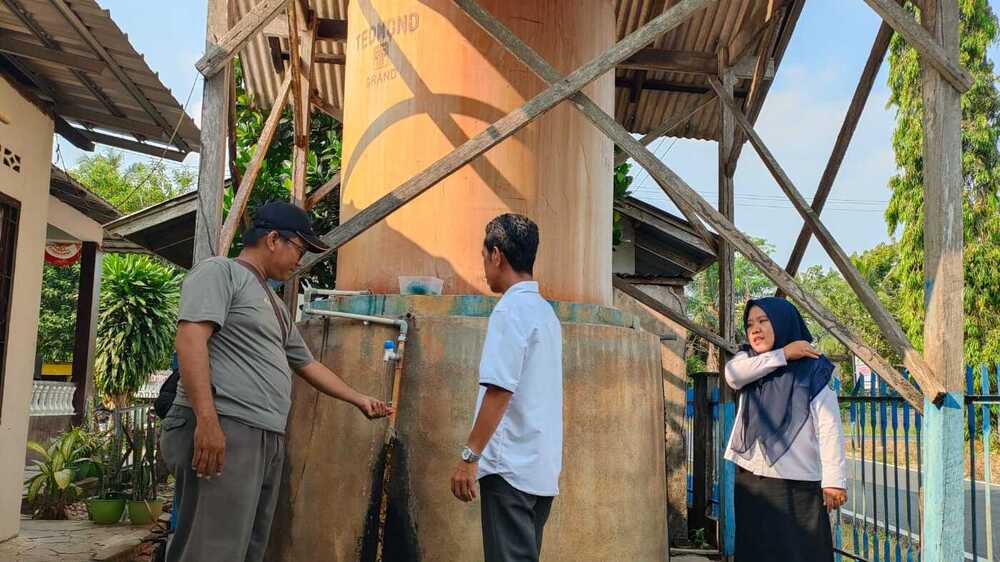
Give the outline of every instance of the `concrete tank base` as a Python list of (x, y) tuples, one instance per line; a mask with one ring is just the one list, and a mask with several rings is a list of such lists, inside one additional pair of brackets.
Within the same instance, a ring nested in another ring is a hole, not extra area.
[[(552, 303), (563, 324), (564, 372), (564, 443), (561, 494), (556, 500), (546, 529), (542, 557), (543, 561), (665, 560), (667, 549), (663, 408), (659, 340), (654, 336), (634, 328), (632, 317), (612, 308), (568, 303)], [(474, 296), (412, 297), (390, 296), (340, 298), (330, 305), (334, 310), (390, 316), (412, 314), (399, 404), (398, 441), (394, 455), (384, 561), (463, 562), (483, 559), (479, 503), (461, 504), (450, 492), (450, 478), (473, 421), (479, 360), (489, 313), (496, 299)], [(288, 457), (279, 505), (272, 531), (268, 561), (373, 561), (387, 420), (367, 421), (355, 408), (321, 395), (296, 377), (287, 437)], [(390, 384), (382, 359), (384, 340), (396, 338), (391, 328), (337, 319), (310, 319), (299, 326), (315, 356), (360, 391), (385, 398)]]

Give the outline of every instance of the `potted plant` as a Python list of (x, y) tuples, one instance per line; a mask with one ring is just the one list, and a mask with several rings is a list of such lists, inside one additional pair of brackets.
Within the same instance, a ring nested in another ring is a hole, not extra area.
[(133, 525), (147, 525), (158, 519), (163, 509), (163, 501), (157, 497), (157, 490), (158, 482), (156, 452), (156, 419), (152, 412), (146, 412), (144, 423), (135, 423), (133, 429), (132, 470), (131, 474), (132, 496), (128, 504), (129, 517)]
[(126, 507), (126, 495), (123, 490), (122, 473), (122, 466), (124, 459), (122, 452), (122, 440), (111, 435), (105, 434), (102, 440), (100, 449), (95, 458), (100, 460), (96, 463), (98, 482), (98, 492), (96, 496), (87, 500), (88, 513), (93, 521), (98, 524), (112, 524), (120, 521)]
[(29, 441), (26, 447), (41, 457), (32, 462), (39, 471), (25, 480), (27, 489), (26, 498), (34, 519), (67, 519), (66, 507), (78, 501), (83, 494), (82, 488), (77, 484), (80, 466), (92, 460), (85, 456), (85, 447), (81, 446), (79, 432), (69, 431), (53, 439), (47, 448), (34, 441)]

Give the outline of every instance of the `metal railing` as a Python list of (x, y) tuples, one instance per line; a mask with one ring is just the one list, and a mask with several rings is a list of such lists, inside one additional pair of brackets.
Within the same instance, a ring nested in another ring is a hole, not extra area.
[(848, 393), (841, 392), (839, 397), (845, 429), (845, 446), (847, 455), (848, 501), (833, 517), (834, 541), (838, 560), (857, 560), (875, 562), (919, 561), (920, 529), (920, 491), (922, 486), (921, 415), (879, 378), (858, 378)]
[(995, 546), (994, 535), (1000, 530), (993, 524), (993, 504), (1000, 505), (1000, 497), (994, 499), (994, 491), (1000, 492), (993, 483), (992, 469), (994, 452), (998, 447), (993, 430), (1000, 407), (1000, 390), (997, 383), (1000, 372), (1000, 362), (993, 366), (981, 365), (975, 368), (970, 366), (966, 368), (966, 404), (968, 483), (969, 495), (966, 504), (966, 560), (1000, 561), (1000, 553)]

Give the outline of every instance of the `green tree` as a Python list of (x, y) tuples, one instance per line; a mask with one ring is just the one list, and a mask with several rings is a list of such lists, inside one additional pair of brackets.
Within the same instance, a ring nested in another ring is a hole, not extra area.
[(74, 343), (75, 324), (80, 268), (79, 263), (64, 268), (45, 263), (43, 271), (43, 279), (39, 317), (36, 353), (48, 362), (67, 362), (72, 360)]
[[(798, 280), (805, 290), (817, 297), (836, 317), (883, 356), (898, 364), (900, 360), (854, 292), (837, 270), (815, 265), (798, 274)], [(898, 287), (888, 274), (898, 261), (898, 246), (894, 243), (884, 243), (853, 257), (852, 261), (892, 315), (898, 316), (899, 300)], [(849, 350), (806, 313), (805, 318), (819, 348), (828, 355), (847, 355)], [(849, 375), (853, 370), (852, 361), (844, 361), (841, 365), (845, 383), (849, 382)]]
[(150, 373), (167, 365), (172, 350), (178, 311), (180, 275), (173, 269), (148, 256), (111, 254), (104, 259), (99, 321), (97, 331), (95, 374), (95, 386), (105, 403), (119, 407), (128, 405), (132, 396), (146, 381)]
[[(718, 332), (719, 271), (717, 262), (695, 276), (685, 289), (688, 316), (697, 323)], [(734, 264), (734, 283), (738, 341), (743, 338), (742, 321), (743, 310), (748, 300), (765, 296), (774, 292), (774, 286), (766, 276), (741, 254), (736, 253)], [(686, 354), (688, 365), (688, 372), (707, 371), (717, 372), (719, 368), (718, 361), (718, 350), (699, 337), (689, 333)], [(753, 242), (769, 255), (773, 253), (775, 247), (762, 238), (753, 238)]]
[(168, 170), (163, 162), (136, 162), (124, 168), (123, 153), (108, 150), (80, 158), (73, 169), (69, 170), (71, 176), (96, 194), (104, 198), (123, 213), (128, 214), (161, 202), (191, 190), (195, 183), (195, 174), (187, 169)]
[[(270, 201), (290, 199), (292, 176), (292, 156), (294, 144), (294, 133), (292, 110), (288, 106), (283, 114), (253, 188), (243, 221), (244, 225), (258, 206)], [(324, 184), (339, 171), (341, 160), (341, 124), (331, 117), (321, 112), (312, 112), (307, 175), (307, 192)], [(235, 72), (237, 91), (235, 132), (237, 153), (236, 162), (238, 171), (242, 175), (253, 156), (268, 114), (257, 106), (252, 96), (247, 92), (241, 67), (237, 63)], [(324, 234), (339, 224), (340, 192), (337, 188), (311, 210), (316, 230)], [(307, 277), (309, 282), (322, 287), (334, 287), (337, 262), (334, 257), (314, 267)], [(230, 255), (236, 255), (242, 247), (240, 228), (230, 249)], [(227, 215), (234, 195), (231, 190), (226, 193), (224, 211)]]
[[(630, 173), (631, 165), (628, 161), (623, 163), (614, 168), (613, 179), (613, 203), (625, 200), (631, 195), (631, 185), (634, 178)], [(621, 223), (621, 214), (617, 211), (613, 211), (613, 222), (612, 243), (614, 248), (621, 243), (623, 234)], [(619, 150), (616, 146), (615, 153), (617, 154)]]
[[(962, 96), (963, 197), (965, 253), (965, 358), (971, 364), (994, 361), (1000, 356), (1000, 240), (1000, 204), (997, 199), (1000, 186), (1000, 154), (997, 147), (1000, 134), (1000, 105), (992, 63), (988, 56), (988, 48), (997, 40), (998, 20), (986, 0), (961, 0), (960, 62), (975, 77), (975, 85)], [(923, 246), (924, 222), (921, 75), (917, 53), (897, 35), (893, 38), (889, 58), (890, 105), (897, 109), (897, 119), (893, 142), (898, 173), (890, 180), (891, 197), (885, 216), (889, 232), (898, 236), (898, 258), (889, 271), (887, 280), (900, 299), (895, 311), (912, 344), (920, 350), (923, 342), (924, 296)]]

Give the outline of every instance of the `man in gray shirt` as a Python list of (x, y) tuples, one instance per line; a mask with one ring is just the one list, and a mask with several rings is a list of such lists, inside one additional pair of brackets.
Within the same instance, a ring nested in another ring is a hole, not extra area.
[(193, 268), (183, 283), (176, 343), (182, 377), (174, 404), (162, 424), (161, 444), (164, 460), (176, 477), (174, 509), (178, 510), (176, 531), (167, 548), (167, 562), (258, 562), (263, 560), (277, 499), (284, 458), (284, 431), (290, 404), (292, 369), (320, 392), (354, 405), (371, 420), (389, 415), (392, 410), (383, 402), (359, 393), (314, 359), (293, 322), (266, 279), (287, 280), (307, 250), (319, 253), (328, 247), (314, 234), (305, 210), (277, 201), (260, 208), (244, 237), (245, 248), (236, 260), (219, 257), (206, 259)]

